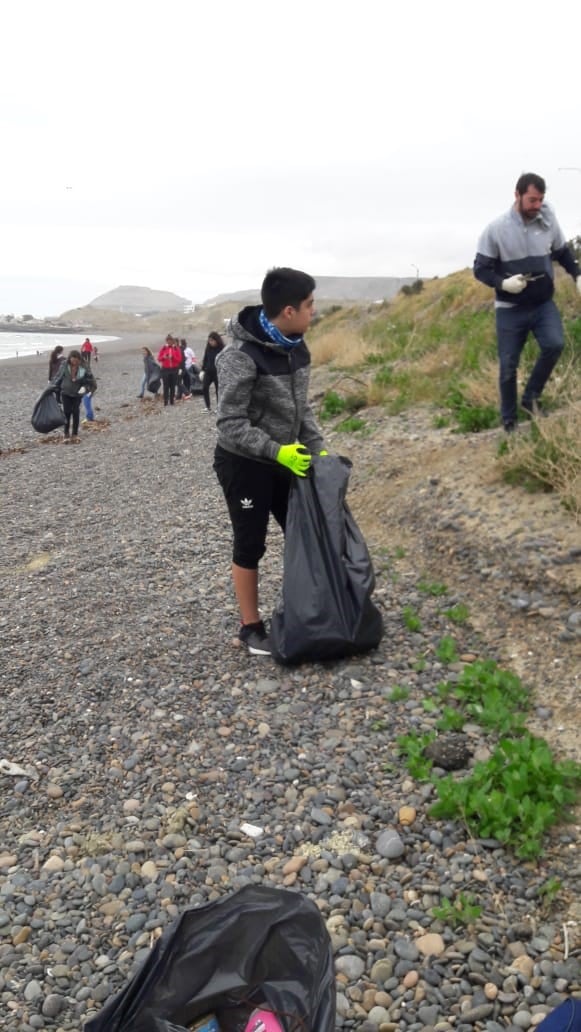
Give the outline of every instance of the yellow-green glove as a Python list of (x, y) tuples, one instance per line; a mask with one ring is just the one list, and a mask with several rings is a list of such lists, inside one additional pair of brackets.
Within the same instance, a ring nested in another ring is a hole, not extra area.
[(329, 454), (327, 450), (323, 450), (319, 452), (319, 456), (326, 456)]
[(298, 476), (305, 477), (310, 465), (312, 456), (307, 451), (303, 445), (295, 443), (281, 446), (276, 457), (276, 461), (289, 469)]

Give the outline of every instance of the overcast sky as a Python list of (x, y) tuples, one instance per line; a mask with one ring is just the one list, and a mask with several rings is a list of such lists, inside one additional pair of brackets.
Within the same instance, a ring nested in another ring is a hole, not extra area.
[(315, 275), (443, 275), (472, 263), (479, 230), (511, 203), (519, 172), (530, 169), (547, 177), (549, 199), (568, 238), (581, 232), (581, 171), (579, 50), (581, 5), (570, 0), (472, 3), (453, 0), (212, 0), (169, 0), (153, 5), (127, 0), (84, 2), (20, 0), (3, 9), (0, 96), (3, 154), (0, 166), (0, 311), (53, 315), (124, 283), (170, 290), (198, 302), (220, 292), (258, 286), (267, 268), (281, 263), (303, 268)]

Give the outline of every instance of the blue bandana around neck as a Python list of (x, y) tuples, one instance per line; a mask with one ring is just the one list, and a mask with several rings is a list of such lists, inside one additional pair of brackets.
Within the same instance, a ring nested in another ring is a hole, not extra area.
[(302, 335), (297, 335), (292, 338), (287, 337), (283, 335), (279, 328), (274, 325), (267, 317), (262, 307), (259, 314), (260, 325), (272, 342), (282, 346), (285, 350), (289, 351), (304, 341)]

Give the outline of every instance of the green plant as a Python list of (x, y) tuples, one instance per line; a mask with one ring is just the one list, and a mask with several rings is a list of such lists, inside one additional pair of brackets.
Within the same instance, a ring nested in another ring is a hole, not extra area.
[(538, 889), (538, 894), (546, 905), (549, 906), (553, 903), (563, 886), (561, 881), (557, 876), (552, 876), (545, 881)]
[(462, 892), (452, 901), (444, 896), (440, 905), (432, 908), (432, 915), (446, 924), (452, 927), (460, 924), (465, 925), (471, 924), (480, 917), (482, 911), (482, 907), (476, 904), (473, 897)]
[(436, 655), (440, 662), (447, 664), (457, 662), (459, 657), (454, 639), (449, 636), (444, 636), (440, 642), (436, 649)]
[(400, 559), (405, 557), (406, 553), (405, 549), (401, 546), (397, 546), (394, 550), (394, 558), (396, 559)]
[(433, 427), (436, 429), (442, 429), (450, 427), (450, 418), (441, 414), (437, 414), (439, 415), (434, 416), (433, 423)]
[(371, 722), (370, 726), (371, 730), (376, 732), (385, 730), (387, 728), (387, 724), (384, 720), (378, 719)]
[(408, 631), (413, 632), (419, 632), (422, 626), (420, 618), (414, 609), (408, 605), (403, 608), (402, 613), (402, 617), (404, 624)]
[(419, 781), (428, 781), (432, 766), (432, 761), (425, 756), (425, 748), (435, 737), (435, 733), (430, 733), (419, 735), (413, 733), (403, 736), (399, 736), (396, 741), (398, 753), (405, 758), (406, 767), (412, 776)]
[(345, 400), (338, 395), (335, 391), (328, 391), (325, 395), (322, 402), (320, 410), (320, 418), (324, 421), (328, 421), (345, 410)]
[(392, 689), (388, 697), (390, 701), (395, 702), (407, 700), (409, 697), (409, 688), (399, 685), (395, 685)]
[(444, 610), (444, 613), (451, 622), (458, 625), (463, 623), (468, 619), (469, 613), (468, 607), (463, 603), (459, 603), (448, 609)]
[(339, 423), (336, 427), (336, 431), (350, 433), (359, 431), (366, 427), (365, 421), (358, 417), (352, 416)]
[(387, 386), (393, 384), (393, 369), (389, 366), (384, 366), (378, 370), (374, 377), (374, 382), (381, 386)]
[(426, 698), (422, 700), (422, 706), (425, 712), (434, 712), (438, 710), (438, 704), (434, 699), (430, 698)]
[(431, 582), (422, 580), (418, 582), (418, 590), (423, 593), (427, 594), (431, 596), (438, 597), (446, 594), (448, 590), (447, 586), (445, 584), (437, 582)]
[(459, 710), (449, 706), (445, 706), (441, 716), (436, 725), (437, 729), (443, 731), (460, 731), (463, 727), (466, 721), (465, 715)]
[(529, 704), (529, 692), (518, 677), (511, 672), (503, 670), (492, 660), (479, 660), (464, 667), (461, 675), (457, 682), (440, 685), (438, 691), (441, 696), (452, 694), (456, 698), (467, 715), (488, 730), (504, 734), (510, 731), (519, 731), (523, 728), (524, 714)]
[(462, 385), (451, 386), (446, 401), (458, 425), (458, 431), (464, 433), (471, 433), (489, 429), (498, 425), (499, 420), (497, 408), (493, 405), (483, 405), (475, 404), (468, 399), (463, 391)]
[(520, 858), (532, 859), (541, 853), (543, 836), (549, 827), (566, 815), (566, 808), (576, 801), (576, 788), (581, 782), (581, 765), (572, 761), (555, 762), (549, 746), (544, 740), (525, 733), (518, 739), (502, 738), (487, 763), (478, 763), (467, 778), (457, 781), (451, 776), (444, 777), (435, 784), (439, 799), (429, 812), (436, 818), (460, 818), (465, 822), (470, 832), (480, 837), (493, 838), (514, 849)]
[(414, 662), (413, 667), (414, 671), (419, 673), (423, 672), (426, 668), (427, 663), (425, 657), (421, 656)]

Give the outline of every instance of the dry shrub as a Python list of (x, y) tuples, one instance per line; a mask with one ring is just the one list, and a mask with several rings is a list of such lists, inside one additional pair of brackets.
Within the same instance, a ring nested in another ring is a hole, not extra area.
[(443, 375), (448, 377), (450, 373), (458, 364), (458, 353), (459, 349), (457, 345), (445, 342), (439, 345), (438, 348), (426, 351), (422, 354), (414, 361), (413, 366), (421, 375), (430, 376), (440, 379)]
[(529, 434), (519, 435), (512, 440), (505, 452), (499, 455), (499, 462), (504, 478), (510, 482), (519, 483), (530, 489), (538, 487), (556, 491), (569, 511), (581, 522), (581, 451), (579, 445), (581, 438), (581, 401), (570, 403), (563, 412), (550, 417), (534, 420)]
[(485, 407), (491, 405), (498, 405), (498, 365), (495, 361), (483, 362), (478, 373), (467, 375), (462, 378), (462, 392), (468, 404), (474, 407)]
[(319, 366), (328, 364), (338, 368), (348, 368), (363, 364), (366, 358), (374, 349), (372, 345), (365, 342), (360, 335), (347, 327), (335, 327), (323, 332), (309, 340), (309, 348), (313, 366)]

